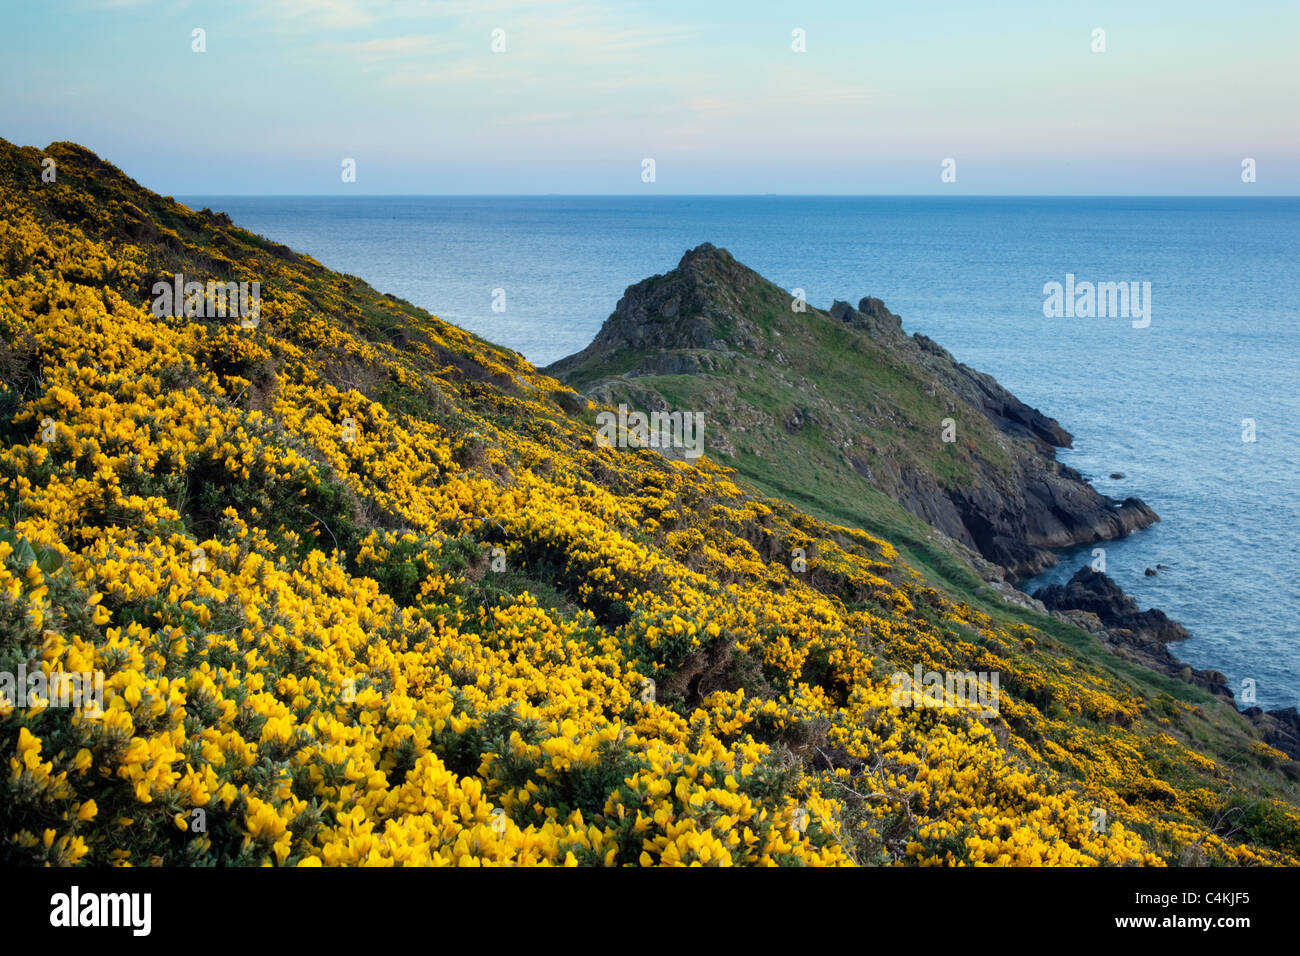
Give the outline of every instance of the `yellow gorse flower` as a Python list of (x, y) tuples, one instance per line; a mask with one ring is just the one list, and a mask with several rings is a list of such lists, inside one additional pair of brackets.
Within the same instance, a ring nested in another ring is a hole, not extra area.
[[(0, 635), (39, 668), (104, 674), (103, 713), (0, 701), (0, 739), (8, 764), (0, 807), (23, 807), (22, 824), (0, 831), (7, 858), (61, 864), (201, 863), (410, 866), (544, 865), (1159, 864), (1191, 852), (1226, 863), (1297, 863), (1291, 852), (1221, 835), (1211, 822), (1229, 806), (1225, 770), (1172, 735), (1150, 733), (1149, 705), (1101, 669), (1052, 652), (1053, 638), (1025, 625), (1006, 626), (926, 585), (888, 542), (750, 495), (707, 458), (690, 468), (653, 454), (594, 448), (589, 427), (555, 403), (564, 390), (518, 357), (301, 257), (274, 255), (242, 231), (125, 186), (99, 200), (83, 189), (75, 154), (60, 162), (60, 186), (89, 210), (81, 227), (44, 216), (45, 195), (15, 186), (38, 156), (0, 145), (0, 264), (0, 328), (8, 353), (42, 388), (3, 386), (11, 441), (0, 449), (0, 494), (22, 538), (61, 556), (58, 572), (23, 566), (0, 540)], [(140, 292), (147, 275), (180, 270), (259, 277), (265, 294), (259, 327), (154, 315)], [(888, 670), (918, 662), (932, 670), (1001, 672), (1004, 690), (999, 717), (892, 707)], [(152, 245), (113, 225), (148, 220), (164, 207), (178, 228)], [(804, 576), (772, 557), (798, 546), (814, 555)], [(1272, 803), (1280, 828), (1300, 834), (1295, 808)], [(493, 547), (513, 575), (491, 570)]]

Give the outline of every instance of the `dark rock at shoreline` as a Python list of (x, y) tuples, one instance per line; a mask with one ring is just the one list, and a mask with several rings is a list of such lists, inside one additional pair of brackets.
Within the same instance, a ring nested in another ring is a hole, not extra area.
[(1072, 448), (1072, 436), (1055, 420), (1022, 402), (990, 376), (959, 362), (939, 344), (917, 332), (909, 339), (902, 331), (900, 318), (888, 311), (878, 299), (863, 298), (857, 310), (837, 301), (830, 314), (890, 345), (895, 353), (932, 375), (966, 404), (978, 409), (1002, 434), (1029, 442), (1033, 453), (1017, 455), (1009, 478), (988, 467), (964, 488), (941, 488), (927, 476), (909, 476), (890, 491), (891, 496), (920, 517), (1005, 568), (1013, 579), (1037, 574), (1057, 563), (1056, 550), (1081, 544), (1120, 538), (1160, 520), (1155, 512), (1135, 496), (1120, 502), (1098, 493), (1079, 472), (1055, 460), (1055, 448)]
[[(1168, 648), (1167, 643), (1190, 637), (1182, 626), (1157, 609), (1139, 611), (1137, 603), (1106, 575), (1084, 566), (1064, 586), (1056, 585), (1036, 591), (1032, 596), (1059, 619), (1076, 625), (1098, 637), (1117, 655), (1160, 673), (1176, 677), (1236, 705), (1235, 696), (1224, 674), (1213, 669), (1199, 670), (1177, 659)], [(1265, 711), (1257, 706), (1239, 712), (1260, 731), (1263, 741), (1296, 761), (1300, 761), (1300, 712), (1294, 707)]]
[(1139, 610), (1137, 603), (1106, 575), (1084, 566), (1063, 586), (1055, 585), (1037, 590), (1033, 596), (1060, 619), (1077, 625), (1097, 636), (1116, 654), (1158, 672), (1181, 679), (1227, 700), (1234, 700), (1226, 675), (1214, 670), (1198, 670), (1179, 660), (1166, 646), (1170, 642), (1184, 640), (1190, 636), (1183, 626), (1158, 609)]
[(1183, 626), (1158, 609), (1139, 610), (1137, 603), (1106, 575), (1086, 566), (1079, 569), (1065, 586), (1055, 585), (1040, 589), (1032, 595), (1051, 610), (1081, 610), (1094, 613), (1108, 630), (1127, 630), (1144, 639), (1163, 643), (1185, 640), (1190, 636)]

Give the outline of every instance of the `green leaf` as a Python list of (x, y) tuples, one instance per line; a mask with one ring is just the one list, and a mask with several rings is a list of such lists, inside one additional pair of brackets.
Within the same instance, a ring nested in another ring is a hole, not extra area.
[(13, 549), (12, 559), (16, 562), (19, 568), (24, 570), (36, 560), (35, 552), (27, 540), (12, 530), (6, 529), (0, 532), (0, 540), (9, 543)]
[(61, 555), (56, 551), (46, 548), (41, 548), (37, 554), (36, 561), (38, 567), (44, 574), (52, 574), (58, 571), (63, 565), (63, 560)]

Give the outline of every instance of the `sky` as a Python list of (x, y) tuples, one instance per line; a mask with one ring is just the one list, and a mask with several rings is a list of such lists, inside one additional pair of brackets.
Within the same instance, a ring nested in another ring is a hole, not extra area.
[[(249, 0), (0, 0), (0, 137), (24, 145), (77, 141), (160, 193), (176, 195), (329, 194), (745, 194), (1300, 195), (1300, 2), (1282, 2), (1043, 2), (838, 2), (746, 0)], [(1242, 182), (1246, 159), (1254, 160), (1255, 182)], [(344, 181), (345, 159), (355, 162), (355, 181)]]

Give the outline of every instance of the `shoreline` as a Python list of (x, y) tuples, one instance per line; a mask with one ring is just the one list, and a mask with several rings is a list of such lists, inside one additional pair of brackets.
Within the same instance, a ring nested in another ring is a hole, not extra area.
[[(1300, 714), (1295, 706), (1266, 709), (1256, 704), (1242, 708), (1224, 673), (1212, 668), (1199, 669), (1177, 656), (1169, 646), (1193, 637), (1184, 625), (1154, 606), (1141, 611), (1135, 599), (1108, 575), (1085, 564), (1076, 569), (1064, 584), (1047, 584), (1030, 591), (1025, 587), (1034, 579), (1024, 579), (1010, 585), (1023, 599), (1015, 602), (1079, 627), (1098, 638), (1109, 652), (1155, 672), (1183, 680), (1232, 705), (1234, 710), (1262, 732), (1265, 743), (1300, 761)], [(1063, 550), (1074, 552), (1087, 545)], [(996, 590), (1007, 600), (1005, 589)]]

